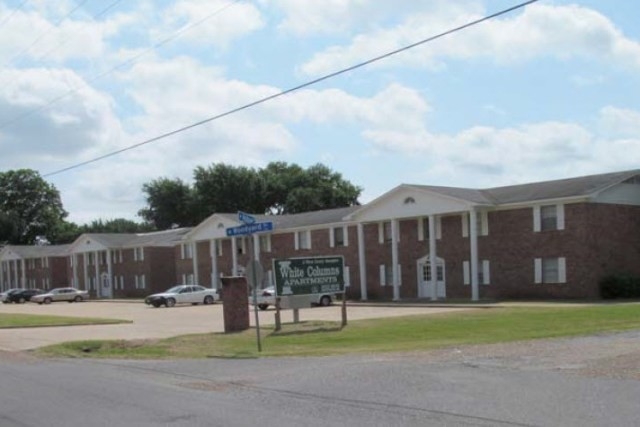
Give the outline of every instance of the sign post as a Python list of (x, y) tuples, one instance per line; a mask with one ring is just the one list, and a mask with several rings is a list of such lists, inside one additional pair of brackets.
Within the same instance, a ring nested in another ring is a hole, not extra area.
[[(245, 225), (227, 228), (226, 233), (227, 237), (246, 236), (251, 236), (255, 233), (269, 232), (273, 230), (273, 223), (269, 221), (267, 222), (256, 222), (255, 216), (239, 211), (238, 212), (238, 219)], [(249, 272), (250, 276), (249, 281), (252, 286), (252, 295), (256, 328), (257, 347), (260, 353), (262, 349), (261, 342), (257, 300), (258, 276), (263, 276), (263, 271), (261, 266), (259, 260), (255, 260), (255, 252), (253, 248), (253, 238), (250, 238), (250, 248), (251, 258)]]

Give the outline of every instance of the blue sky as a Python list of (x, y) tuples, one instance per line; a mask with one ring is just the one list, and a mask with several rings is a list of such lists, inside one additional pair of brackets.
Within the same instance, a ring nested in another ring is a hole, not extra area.
[[(78, 222), (123, 217), (134, 219), (144, 204), (141, 184), (160, 177), (191, 179), (193, 168), (219, 162), (260, 168), (273, 160), (309, 166), (320, 161), (363, 189), (363, 203), (402, 183), (472, 187), (488, 187), (638, 168), (640, 156), (640, 5), (633, 2), (543, 0), (520, 10), (279, 99), (106, 160), (46, 178), (59, 189), (71, 220)], [(130, 1), (104, 0), (0, 0), (0, 170), (32, 168), (45, 174), (151, 138), (340, 69), (516, 4), (505, 1), (462, 0), (458, 1), (288, 0), (231, 1), (227, 0)]]

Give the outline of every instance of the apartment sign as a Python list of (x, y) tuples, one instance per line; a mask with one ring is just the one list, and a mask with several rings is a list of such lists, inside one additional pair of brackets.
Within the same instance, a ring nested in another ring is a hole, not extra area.
[(273, 268), (277, 295), (281, 297), (299, 295), (306, 295), (322, 293), (340, 293), (344, 292), (344, 259), (341, 255), (331, 257), (295, 258), (279, 260), (273, 259)]

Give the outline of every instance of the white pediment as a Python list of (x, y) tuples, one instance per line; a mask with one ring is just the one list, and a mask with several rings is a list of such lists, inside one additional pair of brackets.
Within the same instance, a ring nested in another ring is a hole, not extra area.
[(81, 235), (72, 245), (70, 249), (70, 253), (84, 253), (88, 252), (101, 251), (109, 249), (109, 248), (95, 239), (89, 236), (85, 235)]
[(598, 194), (594, 199), (595, 202), (600, 203), (622, 204), (627, 205), (640, 205), (640, 184), (633, 182), (631, 183), (621, 183), (607, 189)]
[(198, 225), (192, 231), (185, 235), (184, 240), (191, 241), (203, 241), (215, 239), (226, 238), (226, 228), (235, 227), (241, 225), (239, 221), (235, 221), (223, 216), (214, 214)]
[(6, 249), (1, 251), (0, 252), (0, 260), (2, 261), (6, 261), (21, 260), (24, 258), (12, 250), (10, 249)]
[(451, 197), (431, 191), (409, 186), (399, 186), (366, 205), (361, 209), (352, 214), (349, 219), (360, 222), (374, 222), (392, 219), (411, 218), (432, 215), (439, 215), (459, 213), (469, 211), (476, 203)]

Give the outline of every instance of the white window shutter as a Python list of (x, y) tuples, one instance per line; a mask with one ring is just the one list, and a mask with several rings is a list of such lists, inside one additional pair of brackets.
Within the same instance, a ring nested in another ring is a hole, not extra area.
[(535, 259), (534, 260), (534, 282), (537, 284), (542, 283), (542, 260), (541, 258), (537, 258)]
[(343, 237), (344, 245), (346, 248), (349, 244), (349, 242), (348, 235), (349, 237), (348, 230), (349, 232), (348, 226), (344, 226), (343, 229)]
[(559, 258), (558, 259), (558, 282), (561, 283), (566, 283), (566, 258), (562, 257), (561, 257)]
[(417, 231), (418, 241), (424, 241), (425, 234), (424, 225), (424, 218), (418, 218), (417, 221)]
[(384, 264), (379, 266), (380, 270), (380, 285), (382, 286), (386, 286), (386, 275), (385, 266)]
[(533, 209), (533, 231), (536, 232), (540, 232), (541, 230), (541, 219), (540, 206), (534, 206)]
[(483, 260), (482, 263), (484, 285), (489, 285), (490, 283), (490, 264), (489, 260)]
[(378, 225), (379, 242), (380, 244), (384, 243), (384, 225), (381, 221)]
[(144, 247), (141, 247), (140, 250), (140, 260), (143, 261), (144, 261)]
[(142, 288), (145, 289), (146, 287), (146, 276), (144, 275), (142, 275)]
[(463, 280), (465, 285), (469, 285), (470, 283), (470, 265), (469, 261), (463, 261)]
[(271, 240), (271, 235), (267, 235), (266, 237), (267, 241), (267, 252), (271, 252), (272, 251)]
[(398, 282), (398, 286), (401, 286), (402, 284), (402, 269), (400, 264), (397, 265)]
[(307, 241), (308, 247), (305, 249), (312, 249), (311, 231), (312, 230), (308, 230), (306, 231), (307, 237)]
[(564, 230), (565, 228), (565, 222), (564, 205), (562, 204), (558, 204), (556, 209), (557, 221), (557, 229), (560, 230)]
[(344, 269), (344, 284), (345, 288), (350, 287), (350, 268), (347, 266), (345, 266)]
[(442, 224), (441, 217), (439, 216), (436, 217), (436, 222), (435, 226), (436, 230), (436, 239), (441, 239), (442, 237)]
[(181, 249), (181, 259), (185, 260), (185, 244), (181, 244), (183, 245), (180, 245)]
[(468, 237), (469, 235), (469, 218), (468, 214), (465, 213), (461, 215), (462, 231), (462, 237)]
[(299, 232), (296, 231), (293, 236), (294, 238), (294, 248), (295, 250), (299, 250)]
[(335, 247), (335, 232), (333, 227), (329, 228), (329, 233), (330, 247), (333, 248)]
[(484, 211), (480, 213), (481, 223), (481, 229), (480, 231), (482, 236), (486, 236), (489, 234), (488, 219), (488, 212)]

